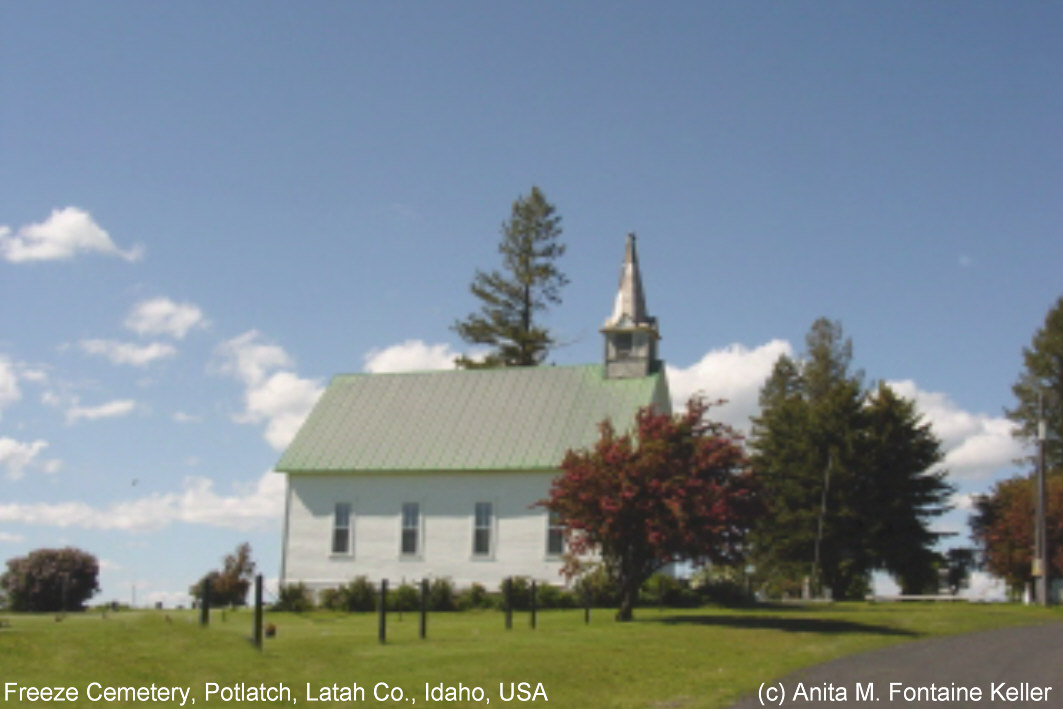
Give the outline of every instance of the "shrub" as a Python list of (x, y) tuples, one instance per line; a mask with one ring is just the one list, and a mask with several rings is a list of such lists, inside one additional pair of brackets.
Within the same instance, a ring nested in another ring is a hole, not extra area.
[(345, 585), (338, 589), (338, 609), (350, 612), (370, 612), (376, 609), (378, 592), (366, 576), (358, 576)]
[(645, 581), (640, 589), (639, 598), (640, 605), (665, 605), (667, 596), (674, 594), (678, 589), (678, 581), (674, 578), (665, 574), (659, 573), (655, 573)]
[(388, 610), (399, 611), (415, 611), (419, 609), (419, 590), (411, 584), (403, 583), (393, 590), (388, 590), (387, 601), (387, 606)]
[(340, 600), (340, 593), (339, 589), (333, 588), (327, 588), (319, 591), (317, 599), (319, 607), (330, 610), (342, 610), (342, 606)]
[(307, 612), (313, 608), (313, 602), (311, 593), (304, 583), (300, 582), (293, 584), (289, 584), (282, 586), (279, 590), (277, 603), (274, 606), (274, 610), (296, 612), (296, 613)]
[(729, 580), (721, 580), (708, 583), (698, 589), (701, 596), (705, 602), (726, 606), (743, 606), (755, 603), (755, 599), (745, 586), (737, 582)]
[(7, 562), (7, 570), (0, 579), (8, 607), (15, 611), (55, 612), (65, 610), (84, 610), (85, 602), (99, 590), (98, 581), (99, 566), (96, 557), (89, 553), (72, 547), (61, 549), (38, 549), (25, 556), (12, 559)]
[(591, 571), (580, 577), (575, 584), (575, 592), (580, 605), (586, 604), (586, 596), (590, 596), (591, 605), (597, 607), (616, 607), (619, 603), (619, 590), (618, 583), (603, 565), (598, 565)]
[(456, 609), (457, 601), (453, 585), (449, 578), (437, 578), (432, 581), (429, 587), (428, 599), (427, 604), (430, 611), (452, 611)]
[[(526, 577), (519, 576), (517, 577), (511, 577), (511, 585), (510, 600), (513, 610), (526, 610), (530, 609), (531, 589), (531, 581)], [(499, 608), (505, 609), (505, 591), (506, 583), (504, 579), (499, 586), (499, 592), (501, 595), (499, 603)]]
[(539, 608), (572, 608), (578, 605), (576, 595), (557, 586), (546, 584), (542, 584), (537, 587), (537, 603)]
[(459, 610), (491, 608), (493, 604), (492, 600), (485, 587), (478, 583), (473, 583), (469, 588), (458, 594), (456, 605)]
[(640, 603), (647, 605), (655, 605), (682, 608), (696, 607), (701, 604), (701, 597), (686, 583), (664, 573), (657, 573), (645, 582), (640, 592)]
[[(744, 570), (737, 566), (713, 565), (704, 568), (695, 573), (692, 582), (704, 602), (712, 603), (726, 606), (736, 606), (749, 605), (755, 603), (755, 598), (749, 589), (750, 581)], [(796, 595), (800, 596), (800, 586), (796, 584), (793, 588), (786, 586), (786, 593), (796, 589)], [(784, 587), (774, 587), (776, 591)]]

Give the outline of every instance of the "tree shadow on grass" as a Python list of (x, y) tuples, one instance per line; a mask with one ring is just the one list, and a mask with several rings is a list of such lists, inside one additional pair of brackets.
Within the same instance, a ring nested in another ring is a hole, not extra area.
[(829, 634), (855, 633), (904, 637), (919, 637), (920, 633), (913, 631), (886, 626), (834, 619), (797, 617), (740, 615), (673, 615), (657, 619), (645, 619), (651, 622), (657, 622), (667, 625), (683, 625), (728, 628), (776, 630), (788, 632), (799, 632)]

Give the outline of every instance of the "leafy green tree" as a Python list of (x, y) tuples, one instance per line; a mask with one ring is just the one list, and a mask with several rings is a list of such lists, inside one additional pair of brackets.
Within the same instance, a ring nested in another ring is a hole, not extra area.
[(560, 302), (560, 291), (569, 281), (554, 263), (565, 253), (565, 246), (558, 240), (562, 232), (560, 216), (538, 188), (533, 186), (529, 195), (520, 197), (514, 202), (510, 220), (501, 226), (502, 239), (498, 247), (503, 263), (503, 269), (487, 272), (476, 270), (469, 290), (481, 301), (480, 310), (453, 324), (452, 329), (466, 342), (473, 345), (485, 345), (491, 348), (482, 361), (460, 356), (456, 364), (466, 368), (513, 366), (534, 366), (542, 362), (555, 341), (548, 331), (537, 322), (537, 316)]
[(1006, 411), (1007, 416), (1018, 425), (1017, 437), (1031, 444), (1036, 441), (1039, 414), (1038, 405), (1039, 394), (1043, 395), (1046, 426), (1046, 465), (1048, 469), (1063, 470), (1063, 295), (1046, 314), (1044, 325), (1035, 332), (1030, 346), (1023, 349), (1024, 368), (1012, 389), (1017, 401), (1016, 407)]
[(256, 564), (251, 558), (251, 545), (245, 542), (237, 547), (235, 551), (224, 558), (223, 569), (209, 572), (188, 590), (194, 598), (202, 598), (204, 582), (209, 579), (211, 591), (211, 605), (216, 606), (243, 606), (247, 604), (247, 596), (252, 580)]
[(38, 549), (23, 557), (14, 558), (7, 561), (7, 570), (0, 579), (0, 585), (3, 589), (9, 608), (14, 611), (49, 612), (83, 610), (86, 601), (99, 590), (98, 581), (99, 565), (95, 556), (79, 549), (68, 547), (61, 549)]
[(664, 565), (677, 560), (735, 562), (742, 557), (744, 536), (758, 508), (744, 453), (735, 434), (727, 426), (704, 419), (709, 405), (696, 397), (689, 402), (685, 413), (672, 417), (646, 408), (637, 413), (635, 434), (618, 435), (608, 421), (602, 423), (600, 439), (592, 450), (568, 451), (546, 499), (538, 503), (557, 515), (558, 521), (564, 526), (568, 551), (564, 571), (570, 578), (586, 570), (587, 555), (597, 551), (608, 577), (615, 579), (619, 594), (618, 621), (631, 621), (640, 586)]
[(928, 529), (930, 520), (946, 510), (945, 502), (951, 491), (942, 471), (930, 471), (942, 458), (940, 445), (927, 424), (921, 423), (913, 403), (898, 396), (885, 383), (870, 392), (864, 388), (862, 372), (852, 370), (852, 345), (838, 322), (817, 319), (806, 338), (806, 355), (801, 361), (782, 355), (760, 393), (761, 414), (755, 418), (750, 444), (755, 468), (769, 512), (754, 529), (751, 540), (759, 579), (777, 591), (799, 592), (804, 577), (812, 577), (817, 588), (828, 586), (835, 598), (858, 598), (868, 592), (870, 573), (875, 569), (889, 570), (908, 592), (935, 583), (937, 559), (931, 548), (939, 537)]

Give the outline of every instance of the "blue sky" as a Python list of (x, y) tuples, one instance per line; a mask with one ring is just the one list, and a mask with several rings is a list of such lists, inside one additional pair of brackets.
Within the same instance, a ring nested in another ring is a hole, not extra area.
[[(649, 308), (659, 319), (675, 398), (699, 389), (733, 401), (719, 415), (741, 427), (755, 408), (756, 391), (778, 353), (799, 353), (808, 327), (820, 315), (841, 320), (869, 380), (887, 379), (916, 401), (944, 441), (959, 505), (1015, 470), (1009, 461), (1020, 452), (1001, 416), (1021, 367), (1021, 352), (1060, 293), (1063, 90), (1063, 6), (1050, 3), (307, 3), (45, 3), (4, 3), (0, 18), (0, 558), (40, 547), (75, 543), (103, 559), (101, 600), (182, 602), (186, 588), (244, 539), (268, 577), (278, 574), (282, 479), (268, 472), (331, 374), (443, 365), (463, 348), (448, 326), (477, 306), (466, 290), (474, 269), (495, 267), (498, 230), (513, 200), (537, 184), (563, 215), (567, 288), (546, 321), (565, 344), (552, 355), (556, 363), (594, 362), (601, 353), (599, 326), (609, 313), (626, 233), (636, 230)], [(942, 529), (965, 529), (962, 508), (941, 522)]]

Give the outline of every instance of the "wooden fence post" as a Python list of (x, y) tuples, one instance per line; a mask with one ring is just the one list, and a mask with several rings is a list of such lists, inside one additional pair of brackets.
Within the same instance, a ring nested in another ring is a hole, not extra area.
[(504, 597), (505, 619), (505, 627), (508, 631), (512, 629), (512, 577), (507, 577), (504, 582)]
[(422, 578), (421, 583), (420, 606), (420, 612), (419, 635), (421, 639), (426, 639), (427, 621), (427, 611), (429, 588), (429, 583), (427, 578)]
[(388, 584), (387, 579), (382, 579), (380, 588), (378, 637), (380, 644), (386, 643), (386, 616), (387, 590)]
[(530, 624), (532, 629), (536, 629), (537, 625), (537, 582), (533, 580), (531, 581), (530, 602)]
[(211, 585), (209, 577), (203, 580), (202, 593), (200, 601), (200, 625), (204, 627), (209, 626), (209, 612), (211, 600)]
[(263, 577), (261, 573), (255, 576), (254, 605), (254, 643), (261, 651), (263, 644)]

